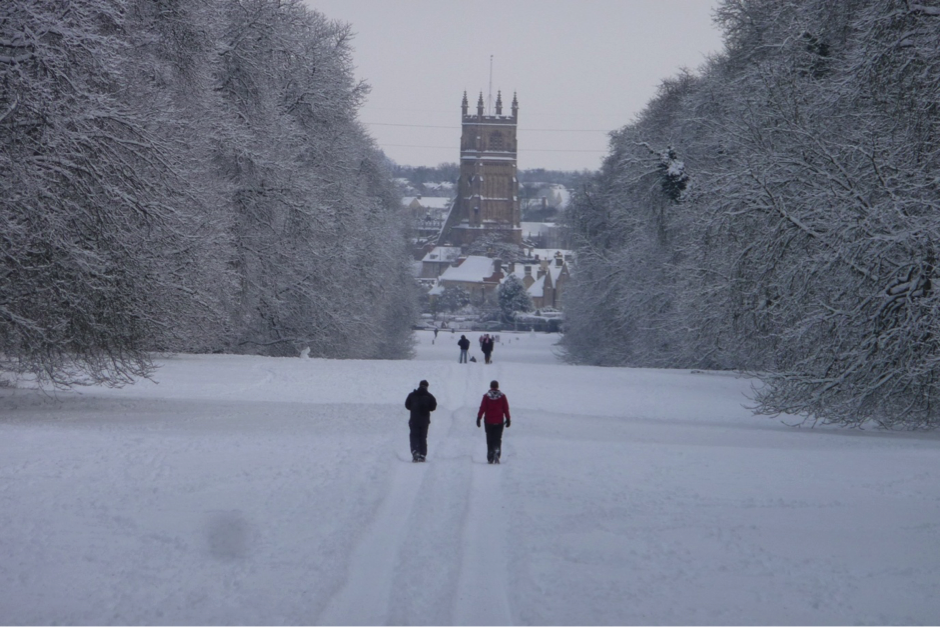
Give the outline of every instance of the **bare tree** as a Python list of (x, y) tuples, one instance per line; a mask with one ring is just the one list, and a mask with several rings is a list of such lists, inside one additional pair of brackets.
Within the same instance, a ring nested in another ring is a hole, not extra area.
[(0, 370), (33, 375), (45, 384), (126, 383), (153, 371), (148, 350), (221, 350), (286, 355), (307, 344), (320, 356), (401, 358), (410, 352), (410, 324), (417, 314), (400, 205), (383, 157), (354, 118), (367, 87), (353, 81), (349, 26), (327, 20), (298, 1), (256, 0), (89, 0), (79, 3), (13, 0), (0, 7), (0, 291)]
[[(636, 123), (612, 135), (612, 152), (593, 185), (577, 200), (571, 221), (584, 241), (567, 309), (570, 330), (565, 341), (573, 359), (605, 363), (735, 368), (753, 372), (764, 381), (756, 396), (758, 412), (800, 414), (811, 420), (859, 426), (872, 419), (885, 427), (936, 427), (938, 420), (938, 6), (891, 0), (853, 2), (740, 0), (724, 2), (716, 14), (726, 33), (727, 49), (681, 90), (667, 85)], [(683, 190), (662, 176), (672, 165), (660, 162), (660, 177), (642, 152), (648, 147), (674, 146), (684, 163)], [(592, 357), (607, 333), (613, 341)]]
[(79, 383), (121, 384), (151, 372), (151, 362), (145, 350), (151, 338), (161, 332), (159, 294), (167, 292), (161, 267), (165, 248), (180, 246), (172, 209), (163, 202), (172, 180), (163, 151), (140, 114), (121, 97), (122, 67), (127, 48), (121, 36), (124, 18), (120, 2), (93, 0), (78, 4), (13, 0), (0, 6), (0, 148), (0, 231), (3, 243), (0, 252), (0, 351), (3, 370), (34, 375), (40, 382), (64, 385)]

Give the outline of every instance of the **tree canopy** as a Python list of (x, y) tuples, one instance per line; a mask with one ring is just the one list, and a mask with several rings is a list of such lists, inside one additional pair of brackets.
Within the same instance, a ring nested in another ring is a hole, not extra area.
[(315, 357), (407, 357), (416, 301), (399, 204), (382, 156), (355, 117), (368, 86), (354, 80), (350, 26), (329, 20), (297, 0), (90, 0), (68, 3), (51, 0), (10, 0), (0, 4), (0, 270), (0, 369), (56, 384), (125, 382), (151, 371), (151, 350), (206, 351), (291, 355), (307, 345)]
[(725, 49), (694, 75), (686, 72), (666, 81), (636, 121), (612, 134), (609, 153), (600, 172), (578, 193), (568, 219), (580, 240), (577, 269), (566, 299), (568, 358), (581, 363), (688, 368), (735, 369), (755, 373), (762, 381), (755, 398), (758, 412), (800, 414), (811, 420), (861, 426), (871, 419), (886, 427), (937, 428), (939, 412), (938, 273), (939, 227), (939, 4), (897, 0), (725, 0), (715, 14), (725, 36)]
[(512, 320), (517, 312), (530, 312), (533, 308), (532, 300), (529, 295), (523, 282), (515, 274), (509, 274), (500, 286), (498, 292), (498, 302), (503, 315), (506, 320)]

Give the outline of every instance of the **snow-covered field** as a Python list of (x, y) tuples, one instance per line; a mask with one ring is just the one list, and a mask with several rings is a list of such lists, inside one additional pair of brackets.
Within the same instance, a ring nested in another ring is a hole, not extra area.
[[(0, 390), (0, 624), (939, 624), (939, 434), (792, 428), (742, 408), (750, 383), (729, 374), (563, 366), (551, 353), (555, 335), (503, 334), (492, 364), (457, 364), (456, 336), (419, 332), (418, 357), (412, 361), (337, 361), (226, 356), (181, 356), (162, 360), (156, 380), (121, 389), (84, 389), (48, 398), (32, 390)], [(500, 466), (486, 465), (484, 433), (475, 426), (476, 407), (491, 378), (498, 378), (514, 413)], [(424, 377), (440, 403), (430, 428), (428, 464), (411, 464), (404, 398)]]

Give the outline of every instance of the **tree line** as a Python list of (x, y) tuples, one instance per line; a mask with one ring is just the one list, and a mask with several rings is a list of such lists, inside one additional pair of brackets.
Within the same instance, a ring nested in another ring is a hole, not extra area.
[(579, 239), (577, 271), (565, 301), (568, 329), (564, 342), (569, 360), (590, 364), (741, 370), (758, 376), (754, 408), (764, 414), (797, 414), (800, 422), (860, 425), (872, 420), (885, 427), (937, 428), (939, 415), (938, 270), (939, 234), (939, 2), (902, 0), (724, 0), (714, 16), (724, 35), (724, 49), (694, 75), (686, 71), (667, 81), (635, 122), (612, 133), (604, 166), (577, 194), (568, 218)]
[(383, 157), (355, 117), (368, 87), (354, 80), (349, 27), (308, 9), (298, 0), (6, 0), (0, 12), (0, 371), (32, 375), (44, 384), (122, 383), (152, 372), (154, 351), (185, 351), (292, 355), (309, 346), (311, 356), (338, 358), (401, 358), (411, 354), (410, 326), (417, 307), (400, 204)]

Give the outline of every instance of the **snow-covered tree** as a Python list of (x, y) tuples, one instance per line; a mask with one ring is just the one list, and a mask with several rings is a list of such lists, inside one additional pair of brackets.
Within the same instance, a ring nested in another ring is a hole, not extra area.
[(145, 110), (124, 92), (129, 49), (123, 3), (109, 0), (90, 0), (80, 3), (11, 0), (0, 7), (0, 211), (0, 365), (4, 370), (35, 375), (40, 382), (63, 386), (75, 383), (122, 383), (152, 371), (147, 349), (167, 324), (164, 296), (175, 289), (165, 269), (175, 252), (193, 244), (181, 230), (173, 200), (177, 178), (168, 163), (167, 148), (153, 132)]
[(443, 289), (441, 294), (436, 297), (437, 306), (442, 310), (450, 312), (456, 311), (470, 304), (471, 302), (471, 294), (464, 288), (452, 286), (448, 286)]
[[(726, 52), (709, 61), (699, 76), (669, 80), (636, 122), (612, 135), (611, 152), (598, 176), (577, 196), (569, 219), (582, 241), (577, 272), (568, 293), (566, 345), (571, 359), (595, 363), (740, 369), (757, 372), (764, 382), (756, 398), (759, 412), (803, 414), (812, 420), (857, 425), (871, 419), (885, 426), (925, 427), (938, 425), (938, 50), (938, 4), (915, 4), (898, 0), (768, 2), (764, 0), (723, 1), (716, 15), (726, 34)], [(667, 151), (656, 176), (647, 146), (673, 146), (683, 165)]]
[(367, 87), (354, 80), (349, 26), (331, 21), (296, 0), (87, 0), (76, 4), (47, 0), (11, 0), (0, 5), (0, 239), (0, 368), (62, 385), (78, 382), (121, 383), (151, 372), (150, 350), (204, 350), (294, 354), (301, 344), (318, 356), (402, 358), (410, 353), (410, 325), (418, 313), (401, 210), (384, 158), (355, 118)]
[(515, 274), (509, 274), (500, 285), (498, 291), (498, 303), (505, 320), (512, 320), (517, 312), (527, 312), (532, 311), (533, 307), (532, 299), (529, 295), (523, 282)]

